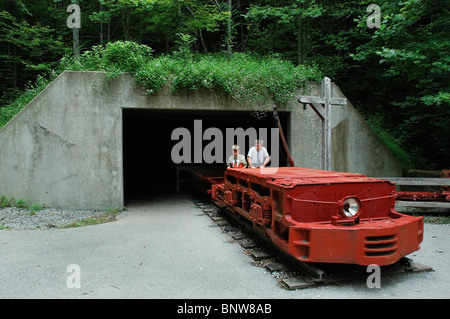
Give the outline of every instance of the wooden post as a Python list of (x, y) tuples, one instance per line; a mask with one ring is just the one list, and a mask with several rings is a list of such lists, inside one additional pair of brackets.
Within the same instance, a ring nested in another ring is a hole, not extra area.
[(331, 154), (331, 80), (326, 76), (322, 81), (323, 92), (325, 100), (324, 99), (325, 116), (326, 114), (324, 121), (325, 125), (325, 132), (324, 141), (325, 147), (324, 162), (325, 160), (324, 169), (327, 170), (331, 170), (331, 159), (332, 161)]
[(331, 105), (346, 105), (348, 99), (344, 98), (333, 98), (331, 95), (331, 80), (327, 77), (322, 79), (321, 88), (321, 92), (320, 96), (301, 96), (298, 100), (300, 103), (309, 104), (313, 109), (322, 121), (322, 141), (323, 139), (322, 148), (322, 169), (327, 170), (331, 170), (332, 166), (332, 161), (331, 124)]

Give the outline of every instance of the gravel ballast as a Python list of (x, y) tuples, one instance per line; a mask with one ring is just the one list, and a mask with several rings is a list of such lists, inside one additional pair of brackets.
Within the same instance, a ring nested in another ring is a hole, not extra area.
[(76, 210), (64, 209), (46, 208), (36, 211), (31, 211), (30, 209), (13, 207), (8, 207), (4, 208), (0, 208), (0, 230), (43, 230), (55, 228), (75, 227), (81, 225), (80, 223), (90, 220), (91, 223), (98, 223), (113, 220), (116, 214), (114, 212), (95, 210)]

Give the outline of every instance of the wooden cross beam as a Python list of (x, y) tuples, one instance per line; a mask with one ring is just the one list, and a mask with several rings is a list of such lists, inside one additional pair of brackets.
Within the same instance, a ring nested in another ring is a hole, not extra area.
[(347, 98), (337, 98), (331, 96), (331, 81), (328, 77), (324, 77), (322, 81), (322, 87), (321, 85), (322, 92), (321, 96), (302, 96), (297, 100), (301, 103), (305, 104), (309, 104), (319, 117), (322, 121), (322, 134), (323, 138), (322, 149), (323, 158), (322, 163), (322, 169), (327, 170), (331, 170), (331, 164), (332, 160), (331, 155), (331, 105), (347, 105)]

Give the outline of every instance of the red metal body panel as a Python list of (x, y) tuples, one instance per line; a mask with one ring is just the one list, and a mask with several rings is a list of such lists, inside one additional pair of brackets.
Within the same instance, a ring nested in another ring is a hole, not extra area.
[[(423, 238), (423, 218), (404, 215), (395, 211), (395, 185), (386, 180), (371, 178), (358, 174), (335, 172), (294, 167), (283, 167), (275, 169), (226, 169), (224, 182), (212, 185), (211, 198), (240, 218), (245, 218), (276, 245), (299, 260), (306, 262), (348, 263), (362, 265), (377, 264), (381, 266), (394, 263), (403, 257), (419, 249), (419, 245)], [(349, 218), (342, 213), (347, 198), (356, 198), (360, 208), (355, 215)]]
[(396, 197), (398, 200), (407, 201), (441, 201), (439, 202), (449, 201), (447, 198), (450, 193), (445, 191), (441, 192), (425, 192), (405, 191), (401, 191), (397, 192)]

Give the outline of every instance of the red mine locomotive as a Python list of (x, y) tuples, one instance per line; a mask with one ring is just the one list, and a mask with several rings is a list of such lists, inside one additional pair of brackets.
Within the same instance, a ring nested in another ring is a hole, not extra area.
[(395, 185), (389, 181), (375, 178), (370, 178), (360, 174), (346, 173), (293, 167), (242, 169), (236, 168), (226, 169), (223, 182), (212, 182), (211, 197), (218, 205), (227, 209), (238, 218), (244, 218), (253, 224), (253, 228), (258, 230), (278, 247), (302, 262), (341, 263), (364, 265), (376, 264), (381, 266), (392, 264), (418, 249), (423, 237), (423, 218), (410, 216), (399, 213), (395, 210)]

